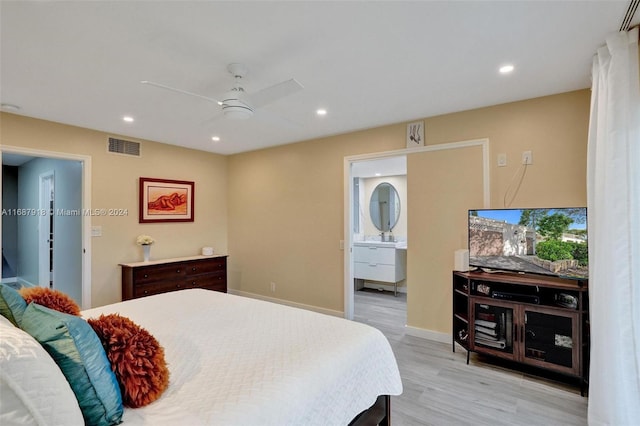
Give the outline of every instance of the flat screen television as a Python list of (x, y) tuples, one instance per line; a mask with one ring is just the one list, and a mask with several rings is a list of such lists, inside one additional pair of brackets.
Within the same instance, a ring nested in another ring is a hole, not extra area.
[(469, 240), (469, 265), (489, 271), (508, 271), (538, 274), (578, 279), (588, 279), (587, 209), (583, 207), (576, 208), (492, 209), (469, 210), (468, 232)]

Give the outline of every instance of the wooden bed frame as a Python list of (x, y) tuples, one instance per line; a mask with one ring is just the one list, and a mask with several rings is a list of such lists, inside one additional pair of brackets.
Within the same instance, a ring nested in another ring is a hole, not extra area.
[(349, 426), (371, 426), (375, 425), (384, 426), (390, 426), (390, 395), (380, 395), (371, 407), (357, 415), (349, 424)]

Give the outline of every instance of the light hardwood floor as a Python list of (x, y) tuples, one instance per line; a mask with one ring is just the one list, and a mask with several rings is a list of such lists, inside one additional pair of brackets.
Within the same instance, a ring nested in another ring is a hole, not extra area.
[(403, 383), (404, 391), (401, 396), (392, 397), (392, 422), (394, 426), (417, 425), (587, 425), (587, 397), (581, 397), (578, 387), (526, 374), (502, 367), (472, 353), (470, 364), (466, 365), (466, 351), (458, 346), (453, 354), (451, 344), (440, 343), (405, 335), (406, 311), (406, 295), (399, 293), (397, 298), (390, 292), (379, 292), (375, 290), (362, 290), (355, 293), (355, 320), (368, 324), (381, 330), (389, 340), (397, 359)]

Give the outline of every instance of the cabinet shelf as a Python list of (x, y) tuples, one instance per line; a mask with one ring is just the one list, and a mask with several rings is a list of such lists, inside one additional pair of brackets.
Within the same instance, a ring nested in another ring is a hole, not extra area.
[(464, 314), (457, 313), (453, 315), (455, 316), (454, 317), (468, 324), (469, 321), (467, 316)]
[[(453, 352), (457, 343), (467, 350), (467, 364), (471, 352), (479, 353), (550, 371), (562, 374), (579, 380), (582, 392), (586, 386), (588, 374), (589, 347), (588, 300), (588, 284), (587, 280), (575, 281), (552, 277), (516, 274), (491, 274), (480, 272), (453, 272)], [(466, 335), (467, 339), (461, 339), (459, 335)]]

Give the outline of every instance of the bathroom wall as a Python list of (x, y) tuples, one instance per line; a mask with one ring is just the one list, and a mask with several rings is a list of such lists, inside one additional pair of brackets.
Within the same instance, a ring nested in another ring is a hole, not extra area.
[(400, 201), (400, 216), (398, 221), (391, 231), (396, 240), (406, 241), (407, 237), (407, 177), (406, 176), (390, 176), (370, 178), (361, 178), (360, 189), (362, 196), (359, 209), (361, 222), (360, 235), (366, 237), (378, 237), (380, 232), (372, 222), (369, 210), (369, 205), (372, 193), (379, 184), (384, 183), (389, 183), (395, 188), (398, 193)]

